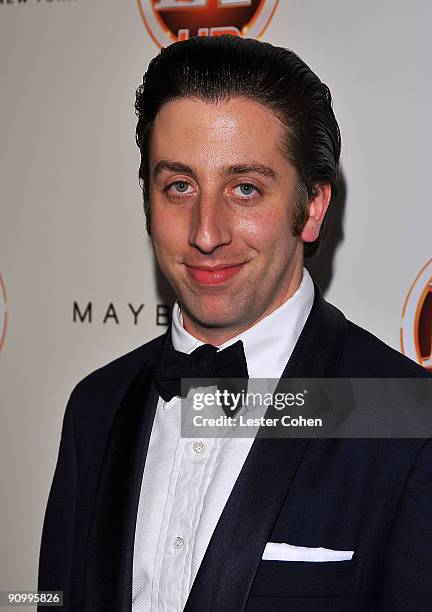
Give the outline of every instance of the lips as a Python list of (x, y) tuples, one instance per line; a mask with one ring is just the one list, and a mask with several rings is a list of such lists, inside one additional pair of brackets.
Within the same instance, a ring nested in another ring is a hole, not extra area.
[(190, 276), (196, 283), (204, 285), (220, 285), (235, 275), (240, 271), (244, 264), (239, 264), (237, 265), (231, 265), (212, 268), (205, 268), (186, 266), (188, 272)]

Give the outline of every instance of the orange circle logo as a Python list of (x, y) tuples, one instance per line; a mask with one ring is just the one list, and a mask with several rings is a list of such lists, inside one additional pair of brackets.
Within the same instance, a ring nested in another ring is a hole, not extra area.
[(432, 258), (425, 265), (418, 274), (410, 288), (403, 307), (401, 329), (401, 348), (403, 353), (426, 368), (432, 370)]
[(6, 333), (7, 325), (7, 299), (5, 286), (2, 279), (0, 274), (0, 352), (3, 346)]
[(179, 40), (184, 40), (194, 36), (212, 36), (226, 34), (231, 34), (251, 38), (259, 38), (267, 27), (276, 9), (279, 0), (137, 0), (139, 9), (145, 25), (150, 35), (158, 46), (165, 47)]

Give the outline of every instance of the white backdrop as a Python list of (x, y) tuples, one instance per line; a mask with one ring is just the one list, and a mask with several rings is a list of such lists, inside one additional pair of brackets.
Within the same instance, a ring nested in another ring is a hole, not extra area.
[[(55, 463), (64, 408), (72, 387), (86, 373), (166, 330), (156, 324), (156, 305), (167, 300), (157, 292), (150, 245), (146, 233), (137, 176), (139, 155), (134, 142), (134, 94), (150, 59), (159, 51), (144, 25), (137, 3), (132, 0), (0, 0), (0, 179), (1, 209), (0, 272), (7, 295), (0, 299), (0, 337), (5, 333), (0, 359), (2, 414), (1, 438), (2, 502), (2, 560), (0, 589), (32, 589), (36, 587), (37, 559), (43, 514)], [(311, 267), (326, 290), (326, 297), (342, 309), (346, 315), (399, 350), (402, 309), (412, 282), (432, 256), (430, 198), (429, 194), (432, 91), (430, 75), (432, 4), (426, 0), (403, 1), (391, 0), (281, 0), (262, 39), (294, 49), (331, 88), (343, 139), (342, 163), (347, 196), (337, 212), (331, 244)], [(91, 301), (92, 322), (73, 321), (74, 301), (83, 312)], [(133, 314), (143, 304), (136, 323)], [(420, 280), (427, 284), (432, 271)]]

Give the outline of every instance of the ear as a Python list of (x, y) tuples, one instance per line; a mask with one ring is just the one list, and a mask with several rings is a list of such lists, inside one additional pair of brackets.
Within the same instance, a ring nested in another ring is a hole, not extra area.
[(309, 202), (308, 207), (308, 215), (300, 236), (304, 242), (313, 242), (318, 238), (321, 226), (325, 217), (331, 198), (331, 184), (324, 184), (322, 185), (318, 185), (316, 192)]

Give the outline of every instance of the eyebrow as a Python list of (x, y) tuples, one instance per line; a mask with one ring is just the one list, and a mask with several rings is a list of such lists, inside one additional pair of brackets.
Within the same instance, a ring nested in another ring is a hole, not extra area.
[[(261, 163), (250, 163), (246, 164), (235, 164), (222, 168), (222, 176), (228, 176), (238, 174), (256, 173), (268, 178), (275, 179), (278, 175), (274, 169)], [(192, 167), (180, 162), (168, 160), (160, 160), (156, 165), (153, 172), (154, 177), (158, 176), (164, 170), (186, 174), (196, 177), (196, 173)]]
[(223, 169), (223, 174), (227, 176), (228, 175), (237, 174), (256, 173), (269, 178), (275, 179), (277, 175), (276, 171), (272, 168), (268, 166), (264, 165), (260, 163), (252, 163), (250, 164), (237, 164), (229, 166)]

